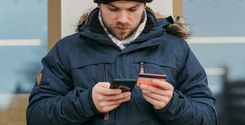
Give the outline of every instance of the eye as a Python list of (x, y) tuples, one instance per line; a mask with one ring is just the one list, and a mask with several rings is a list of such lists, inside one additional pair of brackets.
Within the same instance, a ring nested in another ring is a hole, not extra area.
[(127, 11), (132, 12), (134, 12), (138, 10), (135, 8), (131, 8)]
[(118, 9), (114, 7), (109, 7), (108, 9), (111, 11), (117, 11)]

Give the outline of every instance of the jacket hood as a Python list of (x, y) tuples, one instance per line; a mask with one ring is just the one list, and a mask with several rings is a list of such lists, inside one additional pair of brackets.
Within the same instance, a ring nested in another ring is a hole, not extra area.
[[(112, 42), (110, 38), (106, 33), (100, 23), (98, 19), (99, 8), (95, 8), (88, 16), (88, 17), (85, 24), (81, 24), (79, 27), (79, 31), (80, 35), (86, 38), (101, 42), (109, 44), (112, 44)], [(155, 38), (164, 34), (165, 32), (164, 26), (165, 27), (174, 22), (172, 20), (172, 22), (166, 19), (168, 18), (162, 19), (156, 19), (153, 12), (150, 9), (146, 9), (147, 15), (147, 22), (145, 27), (142, 33), (135, 41), (135, 42), (139, 42), (146, 41), (150, 39)]]

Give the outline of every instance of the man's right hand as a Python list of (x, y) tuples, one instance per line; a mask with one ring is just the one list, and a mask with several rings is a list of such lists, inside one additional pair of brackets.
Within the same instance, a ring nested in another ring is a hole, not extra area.
[(98, 111), (105, 113), (110, 111), (116, 108), (122, 103), (130, 100), (131, 93), (129, 92), (123, 92), (119, 89), (110, 89), (110, 83), (106, 82), (99, 82), (93, 87), (92, 92), (92, 98), (95, 105)]

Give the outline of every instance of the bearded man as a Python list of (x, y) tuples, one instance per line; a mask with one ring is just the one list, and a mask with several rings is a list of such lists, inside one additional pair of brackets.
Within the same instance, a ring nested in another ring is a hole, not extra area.
[[(147, 7), (147, 3), (152, 2), (152, 0), (93, 0), (98, 5), (79, 26), (78, 32), (59, 41), (55, 46), (42, 61), (43, 67), (42, 76), (34, 87), (30, 96), (30, 102), (27, 111), (27, 121), (28, 125), (183, 125), (217, 125), (217, 119), (215, 105), (215, 100), (212, 93), (208, 87), (206, 74), (202, 67), (184, 39), (187, 34), (181, 29), (181, 25), (174, 23), (170, 18), (162, 19), (157, 19), (152, 11)], [(120, 88), (112, 89), (111, 85), (114, 79), (138, 79), (143, 74), (147, 74), (146, 79), (151, 77), (150, 82), (154, 85), (145, 84), (135, 85), (131, 91), (124, 92)], [(160, 80), (155, 76), (166, 76), (165, 80)]]

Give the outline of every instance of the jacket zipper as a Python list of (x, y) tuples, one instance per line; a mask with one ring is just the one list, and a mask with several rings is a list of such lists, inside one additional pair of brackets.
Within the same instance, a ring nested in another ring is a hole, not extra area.
[[(107, 65), (105, 64), (103, 64), (103, 72), (102, 70), (103, 80), (104, 82), (108, 82), (108, 78)], [(110, 116), (109, 117), (109, 112), (107, 112), (106, 114), (105, 112), (104, 119), (105, 120), (109, 120)]]
[[(102, 72), (103, 76), (103, 80), (104, 82), (108, 82), (108, 76), (107, 65), (105, 64), (103, 64), (103, 71)], [(140, 72), (138, 73), (143, 74), (145, 72), (144, 69), (145, 71), (144, 66), (144, 62), (140, 62)], [(109, 120), (110, 116), (110, 114), (108, 111), (106, 114), (105, 112), (104, 119), (105, 120)]]
[(105, 64), (103, 64), (103, 80), (104, 82), (108, 82), (108, 78), (107, 65)]
[(140, 72), (138, 73), (143, 74), (144, 74), (145, 70), (144, 72), (145, 69), (144, 68), (144, 62), (140, 62)]

